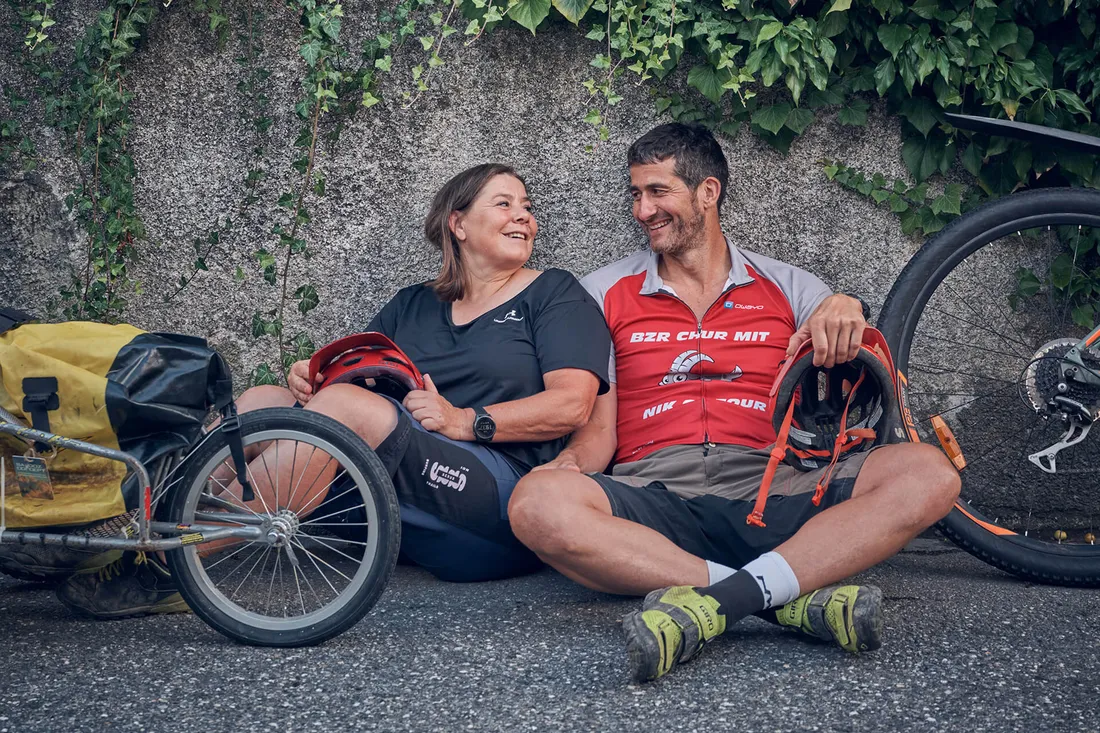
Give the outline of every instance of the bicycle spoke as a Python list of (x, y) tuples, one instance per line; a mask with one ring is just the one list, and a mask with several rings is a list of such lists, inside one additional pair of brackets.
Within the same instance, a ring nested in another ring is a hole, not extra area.
[(909, 364), (910, 371), (915, 370), (934, 375), (956, 375), (969, 376), (985, 380), (1002, 382), (1012, 384), (1016, 384), (1017, 380), (1011, 380), (1000, 378), (958, 370), (952, 370), (941, 367), (937, 368), (911, 362)]
[(275, 460), (276, 466), (275, 489), (275, 507), (277, 511), (281, 509), (280, 502), (279, 482), (281, 471), (279, 457), (279, 451), (280, 441), (274, 441), (275, 447)]
[[(313, 540), (330, 550), (356, 563), (362, 564), (362, 559), (354, 557), (345, 553), (338, 549), (329, 545), (327, 541), (315, 535), (307, 535)], [(353, 543), (356, 544), (366, 545), (366, 543)], [(350, 543), (353, 541), (346, 541)]]
[(246, 549), (256, 543), (253, 542), (247, 542), (232, 552), (231, 554), (221, 558), (209, 565), (204, 564), (204, 566), (208, 572), (218, 565)]
[[(328, 484), (304, 503), (304, 505), (308, 507), (310, 502), (314, 498), (322, 495), (331, 488), (334, 483), (347, 473), (345, 469), (341, 469)], [(311, 511), (317, 510), (315, 509)]]
[(956, 341), (945, 337), (934, 334), (923, 334), (924, 337), (939, 340), (957, 346), (974, 349), (980, 351), (1000, 356), (1006, 356), (1015, 359), (1026, 360), (1016, 354), (980, 347), (972, 343)]
[(263, 496), (263, 492), (257, 488), (258, 485), (252, 472), (250, 463), (246, 462), (245, 467), (247, 476), (253, 487), (255, 496), (260, 499), (262, 505), (266, 514), (271, 515), (272, 513)]
[(246, 558), (239, 562), (237, 566), (232, 571), (221, 578), (222, 581), (226, 581), (235, 574), (258, 553), (265, 549), (269, 545), (254, 543), (250, 543), (247, 547), (255, 544), (256, 546), (252, 553)]
[[(345, 574), (322, 557), (312, 552), (300, 542), (292, 538), (291, 541), (297, 547), (312, 557), (314, 557), (334, 572), (339, 575), (350, 583), (352, 579)], [(333, 592), (338, 594), (334, 587)]]
[[(234, 591), (229, 598), (230, 601), (233, 601), (237, 594), (251, 575), (260, 561), (260, 559), (258, 559), (249, 570), (247, 574), (242, 578), (241, 582)], [(266, 559), (266, 558), (272, 546), (268, 545), (264, 546), (265, 552), (261, 559)]]
[[(300, 545), (300, 543), (296, 543), (305, 554), (317, 570), (322, 579), (328, 584), (333, 593), (337, 596), (339, 596), (338, 592), (318, 565), (314, 555), (305, 548)], [(314, 589), (315, 596), (320, 600), (316, 593)], [(310, 582), (311, 590), (313, 585)], [(308, 584), (309, 583), (308, 578), (306, 578)]]
[[(354, 484), (339, 493), (331, 496), (326, 497), (323, 501), (311, 510), (311, 515), (322, 509), (326, 505), (350, 493), (357, 491), (358, 486)], [(364, 506), (364, 504), (360, 504), (360, 506)]]
[[(997, 389), (992, 392), (979, 396), (974, 399), (953, 407), (936, 414), (942, 417), (942, 416), (967, 406), (981, 399), (997, 394), (1006, 390), (1010, 387), (1014, 387), (1017, 385), (1009, 384)], [(919, 423), (930, 422), (933, 416), (934, 415), (930, 415), (922, 420), (916, 421)]]
[(334, 523), (320, 523), (309, 521), (311, 522), (301, 522), (299, 526), (309, 525), (317, 527), (335, 526), (340, 527), (369, 526), (368, 522), (359, 522), (351, 523), (353, 522), (344, 523), (340, 522)]
[[(1024, 346), (1029, 354), (1032, 350), (1029, 345), (1017, 340), (1008, 337), (1001, 333), (962, 318), (956, 314), (934, 307), (930, 303), (925, 308), (944, 314), (968, 325), (976, 326), (985, 332), (1000, 337), (1002, 342), (1013, 343)], [(969, 301), (959, 298), (963, 303), (977, 318), (983, 317), (970, 305)], [(1027, 358), (1023, 355), (1017, 352), (1015, 355), (1021, 358)], [(948, 286), (947, 287), (958, 297), (956, 292)]]
[[(294, 501), (301, 483), (305, 476), (305, 470), (300, 474), (288, 501), (288, 506), (295, 506), (295, 501)], [(308, 467), (317, 448), (316, 446), (310, 446), (311, 450), (309, 458), (305, 460), (304, 465)], [(297, 441), (295, 444), (294, 453), (296, 459), (297, 452)], [(293, 472), (291, 477), (293, 481)]]
[[(320, 470), (316, 472), (312, 481), (305, 493), (308, 498), (318, 479), (324, 473), (328, 466), (333, 460), (333, 459), (330, 455), (328, 459)], [(309, 501), (313, 499), (311, 497), (303, 502), (303, 506), (308, 506)], [(331, 487), (331, 481), (329, 485)]]
[[(964, 260), (970, 269), (971, 278), (981, 284), (982, 288), (989, 295), (988, 302), (992, 303), (1000, 313), (1003, 322), (1008, 325), (1011, 319), (1001, 304), (1001, 298), (991, 293), (984, 280), (980, 278), (974, 270), (973, 265), (969, 259)], [(1031, 347), (1027, 344), (1021, 343), (1029, 354), (1032, 350)], [(993, 332), (997, 335), (1003, 335), (999, 333)]]
[(280, 568), (281, 557), (282, 557), (280, 553), (276, 553), (276, 560), (272, 575), (265, 607), (265, 614), (270, 614), (270, 606), (274, 588), (276, 577)]
[[(354, 506), (349, 508), (341, 509), (332, 513), (317, 518), (317, 520), (325, 519), (354, 510), (359, 507)], [(307, 521), (305, 522), (301, 522), (300, 525), (312, 525), (314, 521)], [(365, 507), (365, 503), (358, 506)], [(322, 526), (321, 524), (316, 526)], [(346, 526), (352, 526), (351, 524)]]
[(297, 566), (292, 565), (295, 580), (295, 584), (297, 588), (303, 616), (307, 614), (304, 598), (302, 591), (300, 582), (298, 577), (299, 571)]

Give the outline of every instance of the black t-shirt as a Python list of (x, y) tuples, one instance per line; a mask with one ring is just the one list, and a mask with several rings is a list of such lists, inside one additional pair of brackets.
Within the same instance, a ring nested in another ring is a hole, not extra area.
[[(610, 337), (603, 315), (593, 299), (570, 273), (559, 269), (546, 270), (515, 297), (469, 323), (455, 326), (451, 317), (451, 304), (440, 301), (432, 289), (423, 283), (402, 289), (372, 320), (367, 330), (380, 332), (391, 338), (412, 360), (421, 373), (428, 373), (441, 394), (456, 407), (464, 408), (490, 405), (529, 397), (544, 390), (543, 374), (562, 368), (584, 369), (598, 376), (600, 394), (607, 392)], [(492, 448), (499, 451), (524, 471), (553, 459), (564, 447), (568, 437), (533, 443), (491, 443)]]

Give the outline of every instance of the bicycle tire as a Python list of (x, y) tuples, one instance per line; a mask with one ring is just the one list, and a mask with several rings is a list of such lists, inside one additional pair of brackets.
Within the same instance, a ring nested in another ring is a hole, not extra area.
[[(185, 601), (200, 618), (225, 636), (245, 644), (274, 647), (314, 646), (342, 633), (358, 622), (376, 603), (395, 568), (400, 542), (399, 508), (390, 477), (378, 457), (361, 438), (344, 425), (324, 415), (293, 408), (269, 408), (240, 414), (241, 435), (245, 445), (293, 438), (322, 449), (343, 464), (363, 500), (366, 515), (373, 518), (368, 527), (376, 541), (362, 544), (375, 548), (368, 568), (360, 567), (347, 586), (330, 602), (306, 616), (303, 599), (303, 615), (295, 620), (260, 614), (239, 607), (213, 584), (202, 562), (197, 543), (167, 553), (169, 568)], [(166, 502), (166, 515), (177, 524), (192, 524), (197, 504), (214, 470), (229, 459), (230, 448), (224, 435), (214, 431), (190, 456), (182, 480), (172, 488)], [(293, 580), (298, 581), (296, 566)]]
[[(918, 322), (930, 297), (948, 274), (974, 252), (1006, 235), (1023, 230), (1064, 225), (1100, 227), (1100, 190), (1053, 188), (1022, 192), (990, 202), (955, 220), (925, 243), (906, 265), (896, 280), (884, 304), (878, 324), (890, 343), (898, 371), (908, 375), (910, 351)], [(1022, 578), (1039, 583), (1091, 587), (1100, 587), (1100, 546), (1085, 544), (1062, 545), (1027, 536), (1008, 532), (960, 498), (954, 509), (936, 526), (955, 544), (983, 561)]]

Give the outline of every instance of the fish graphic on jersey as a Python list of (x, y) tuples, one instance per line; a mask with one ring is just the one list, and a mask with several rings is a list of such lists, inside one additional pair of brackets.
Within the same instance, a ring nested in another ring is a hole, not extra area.
[(693, 371), (696, 367), (704, 362), (714, 363), (713, 358), (696, 350), (686, 350), (675, 358), (668, 372), (658, 384), (662, 386), (679, 383), (690, 380), (718, 381), (732, 381), (742, 376), (743, 372), (739, 366), (735, 366), (733, 370), (724, 374), (700, 374)]

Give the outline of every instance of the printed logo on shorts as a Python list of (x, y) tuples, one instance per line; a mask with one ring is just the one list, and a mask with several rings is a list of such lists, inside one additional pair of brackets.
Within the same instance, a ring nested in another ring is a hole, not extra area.
[(690, 380), (699, 380), (710, 381), (715, 380), (732, 381), (742, 376), (742, 369), (736, 365), (733, 370), (725, 374), (701, 374), (694, 371), (697, 366), (705, 362), (714, 363), (714, 359), (704, 353), (694, 350), (686, 350), (675, 358), (668, 372), (659, 382), (659, 386), (664, 386), (679, 383)]
[(501, 318), (493, 320), (496, 323), (504, 323), (509, 321), (520, 322), (524, 320), (522, 316), (517, 316), (517, 312), (514, 308), (506, 314)]
[(466, 467), (452, 468), (433, 461), (431, 465), (430, 470), (426, 468), (425, 472), (428, 476), (428, 484), (434, 488), (439, 488), (443, 486), (453, 489), (460, 492), (464, 489), (467, 481), (466, 471), (468, 470)]

